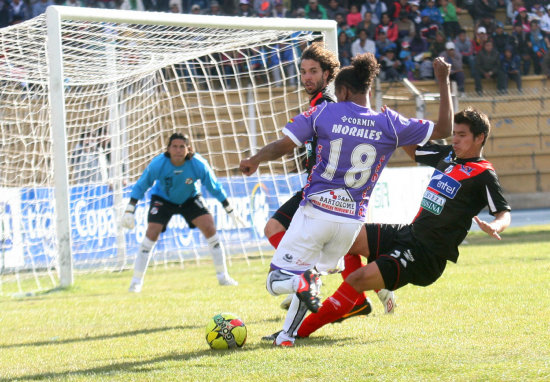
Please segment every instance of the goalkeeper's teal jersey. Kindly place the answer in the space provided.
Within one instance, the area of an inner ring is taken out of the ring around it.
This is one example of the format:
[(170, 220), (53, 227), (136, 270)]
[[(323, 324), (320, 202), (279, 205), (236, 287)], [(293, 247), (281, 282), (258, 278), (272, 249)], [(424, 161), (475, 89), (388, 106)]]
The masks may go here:
[(186, 160), (182, 166), (174, 166), (168, 157), (164, 153), (155, 157), (147, 167), (142, 175), (133, 187), (130, 197), (139, 200), (143, 197), (146, 191), (154, 184), (152, 194), (160, 197), (174, 204), (181, 204), (200, 193), (200, 184), (204, 185), (209, 192), (219, 201), (222, 202), (227, 199), (227, 195), (210, 167), (204, 158), (196, 153), (191, 160)]

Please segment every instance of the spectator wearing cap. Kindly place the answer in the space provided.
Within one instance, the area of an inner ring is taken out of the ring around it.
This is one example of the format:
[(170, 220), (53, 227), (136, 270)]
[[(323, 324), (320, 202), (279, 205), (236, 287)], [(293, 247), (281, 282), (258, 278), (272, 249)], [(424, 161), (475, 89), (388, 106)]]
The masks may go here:
[(342, 67), (349, 66), (351, 63), (351, 59), (352, 55), (351, 50), (351, 43), (349, 38), (345, 31), (341, 31), (338, 35), (338, 55), (341, 68)]
[(445, 43), (445, 50), (440, 55), (447, 63), (451, 65), (450, 79), (456, 82), (460, 96), (464, 96), (465, 86), (464, 88), (465, 78), (462, 59), (461, 54), (457, 51), (454, 43), (450, 41)]
[(239, 0), (239, 6), (236, 12), (236, 16), (245, 17), (251, 17), (256, 16), (254, 10), (250, 5), (249, 0)]
[(483, 48), (476, 56), (476, 69), (474, 73), (475, 89), (478, 95), (482, 95), (482, 84), (481, 80), (496, 79), (498, 92), (501, 93), (505, 92), (504, 85), (504, 76), (500, 64), (500, 57), (497, 51), (493, 47), (493, 43), (490, 39), (484, 42)]
[(544, 33), (548, 36), (550, 36), (550, 5), (549, 3), (546, 7), (545, 12), (541, 18), (540, 23), (540, 27), (543, 32)]
[(507, 92), (508, 87), (508, 83), (510, 79), (516, 82), (516, 85), (519, 92), (522, 92), (521, 65), (521, 61), (519, 55), (516, 54), (512, 46), (509, 45), (505, 47), (501, 62), (502, 66), (502, 70), (504, 74), (504, 87)]
[(400, 14), (397, 22), (395, 23), (397, 27), (399, 40), (404, 41), (410, 41), (414, 34), (415, 30), (415, 26), (413, 22), (408, 18), (408, 14), (406, 10), (402, 10)]
[(346, 17), (348, 13), (347, 9), (341, 6), (338, 0), (330, 0), (326, 9), (328, 18), (332, 20), (335, 20), (337, 14), (339, 13)]
[(418, 26), (421, 22), (421, 13), (418, 0), (411, 0), (410, 2), (409, 0), (410, 11), (408, 12), (408, 16), (415, 25), (418, 31)]
[(530, 32), (530, 28), (529, 17), (527, 11), (525, 7), (519, 7), (518, 9), (518, 13), (515, 18), (514, 23), (514, 24), (519, 23), (522, 27), (523, 31), (527, 32), (526, 33)]
[(361, 14), (365, 14), (368, 10), (372, 15), (372, 22), (377, 25), (381, 22), (382, 14), (388, 12), (388, 9), (386, 4), (380, 0), (368, 0), (361, 6)]
[(357, 25), (362, 21), (362, 17), (360, 11), (359, 13), (359, 8), (356, 4), (352, 4), (350, 7), (350, 11), (349, 12), (346, 16), (346, 21), (348, 25), (352, 28), (356, 28)]
[(485, 27), (478, 27), (474, 38), (473, 41), (474, 54), (477, 55), (483, 48), (484, 43), (488, 40), (488, 37), (487, 32)]
[(271, 15), (273, 8), (273, 0), (254, 0), (254, 11), (257, 17), (268, 17)]
[(550, 43), (549, 38), (543, 34), (540, 28), (538, 20), (532, 20), (530, 23), (530, 32), (528, 33), (526, 38), (527, 44), (530, 50), (531, 59), (533, 63), (534, 71), (537, 75), (541, 74), (541, 64), (544, 56), (548, 50)]
[(368, 53), (376, 54), (376, 45), (374, 41), (368, 38), (367, 30), (362, 29), (357, 31), (357, 38), (351, 45), (351, 57), (354, 57), (359, 54)]
[(195, 3), (191, 6), (190, 11), (190, 13), (195, 15), (200, 14), (202, 13), (201, 6), (199, 4)]
[(458, 34), (454, 41), (455, 48), (456, 52), (460, 53), (463, 63), (467, 65), (470, 69), (471, 74), (473, 75), (475, 68), (475, 61), (474, 48), (472, 40), (468, 37), (465, 30), (461, 29)]
[(429, 15), (431, 20), (441, 26), (442, 25), (444, 20), (440, 11), (435, 5), (435, 1), (433, 0), (427, 0), (427, 4), (423, 11), (422, 10), (423, 14), (424, 12), (428, 14)]
[(308, 0), (308, 3), (305, 8), (305, 18), (310, 19), (328, 19), (327, 13), (325, 8), (317, 2), (319, 1), (317, 0)]
[(436, 34), (439, 30), (439, 25), (431, 20), (429, 12), (425, 8), (421, 13), (422, 19), (421, 23), (417, 26), (417, 31), (421, 36), (427, 40), (430, 45), (435, 39)]
[(514, 40), (514, 44), (517, 48), (517, 54), (520, 56), (522, 65), (522, 75), (526, 75), (529, 74), (531, 64), (531, 60), (530, 49), (527, 44), (528, 33), (524, 29), (521, 23), (518, 22), (513, 25), (513, 31), (511, 35)]
[(367, 32), (368, 38), (375, 40), (376, 26), (377, 25), (372, 22), (372, 14), (369, 10), (363, 14), (363, 20), (357, 25), (356, 30), (365, 29)]
[(446, 36), (449, 38), (454, 39), (458, 33), (460, 27), (457, 14), (455, 5), (448, 0), (440, 0), (440, 5), (439, 10), (443, 18), (443, 24), (442, 26)]
[(396, 42), (399, 36), (399, 31), (396, 24), (391, 21), (388, 13), (384, 13), (382, 16), (381, 23), (377, 26), (375, 35), (377, 40), (380, 31), (384, 31), (388, 39), (393, 42)]

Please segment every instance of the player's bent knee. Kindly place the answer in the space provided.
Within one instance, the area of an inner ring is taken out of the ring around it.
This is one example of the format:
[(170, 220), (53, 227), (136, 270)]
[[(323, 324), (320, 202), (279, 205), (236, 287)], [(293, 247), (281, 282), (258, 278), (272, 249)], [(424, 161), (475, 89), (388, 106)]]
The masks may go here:
[(274, 296), (280, 295), (284, 293), (290, 293), (286, 291), (282, 292), (277, 289), (276, 283), (284, 282), (291, 279), (295, 276), (293, 273), (278, 269), (270, 271), (267, 277), (266, 282), (266, 288), (269, 293)]

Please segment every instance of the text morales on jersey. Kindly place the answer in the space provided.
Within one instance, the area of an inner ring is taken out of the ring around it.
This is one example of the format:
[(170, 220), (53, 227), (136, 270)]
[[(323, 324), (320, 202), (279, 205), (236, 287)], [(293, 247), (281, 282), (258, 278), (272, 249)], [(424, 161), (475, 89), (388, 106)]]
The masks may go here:
[(358, 128), (354, 126), (351, 127), (347, 125), (333, 124), (332, 133), (339, 134), (347, 135), (357, 137), (362, 137), (366, 139), (378, 141), (381, 137), (382, 133), (381, 131), (373, 130)]

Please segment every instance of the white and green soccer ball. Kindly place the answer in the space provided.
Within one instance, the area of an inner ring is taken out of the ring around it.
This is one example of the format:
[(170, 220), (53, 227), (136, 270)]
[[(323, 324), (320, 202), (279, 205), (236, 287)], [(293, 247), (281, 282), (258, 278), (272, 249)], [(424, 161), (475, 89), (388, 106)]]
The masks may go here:
[(206, 341), (212, 349), (222, 349), (239, 348), (244, 345), (247, 337), (247, 330), (243, 321), (237, 316), (231, 313), (220, 313), (211, 318), (206, 326)]

